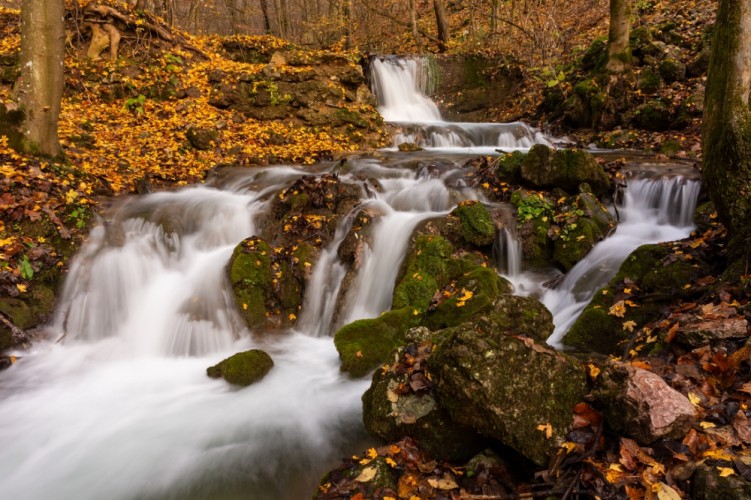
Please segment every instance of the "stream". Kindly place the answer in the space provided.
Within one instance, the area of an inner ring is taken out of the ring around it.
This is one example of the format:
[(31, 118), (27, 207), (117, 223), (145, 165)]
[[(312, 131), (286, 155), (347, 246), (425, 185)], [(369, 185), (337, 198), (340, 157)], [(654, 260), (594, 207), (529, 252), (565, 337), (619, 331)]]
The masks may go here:
[[(236, 244), (253, 234), (275, 195), (311, 169), (295, 166), (243, 169), (207, 180), (206, 185), (118, 200), (97, 225), (73, 261), (53, 321), (47, 328), (49, 340), (35, 343), (14, 366), (0, 374), (0, 481), (3, 497), (30, 499), (309, 499), (324, 472), (370, 443), (361, 423), (361, 395), (370, 384), (369, 377), (358, 381), (340, 373), (338, 356), (331, 338), (336, 328), (355, 319), (373, 317), (388, 309), (398, 269), (414, 228), (425, 219), (447, 214), (458, 202), (472, 199), (487, 202), (482, 193), (472, 188), (461, 168), (468, 155), (498, 154), (497, 150), (525, 150), (537, 143), (554, 145), (562, 142), (524, 124), (475, 124), (443, 122), (435, 104), (424, 95), (426, 66), (418, 59), (375, 59), (372, 78), (384, 117), (400, 128), (394, 143), (417, 142), (425, 151), (408, 154), (389, 148), (371, 155), (349, 157), (344, 170), (337, 161), (316, 166), (316, 173), (336, 171), (344, 181), (363, 184), (377, 178), (381, 189), (361, 201), (383, 214), (374, 228), (373, 245), (364, 251), (363, 264), (349, 289), (343, 290), (344, 269), (335, 252), (347, 231), (346, 220), (314, 266), (297, 329), (262, 336), (247, 331), (235, 310), (224, 268)], [(676, 168), (668, 175), (653, 175), (647, 159), (634, 166), (620, 209), (621, 223), (614, 235), (597, 245), (552, 291), (541, 285), (557, 273), (552, 269), (526, 269), (513, 230), (501, 233), (497, 247), (499, 268), (521, 294), (538, 296), (554, 314), (556, 330), (548, 342), (560, 348), (562, 336), (595, 292), (611, 278), (629, 253), (643, 243), (679, 239), (689, 235), (700, 182), (690, 168)], [(276, 365), (262, 382), (240, 390), (206, 376), (206, 368), (235, 353), (252, 347), (266, 350)], [(333, 309), (340, 293), (346, 293), (345, 310), (336, 315)]]

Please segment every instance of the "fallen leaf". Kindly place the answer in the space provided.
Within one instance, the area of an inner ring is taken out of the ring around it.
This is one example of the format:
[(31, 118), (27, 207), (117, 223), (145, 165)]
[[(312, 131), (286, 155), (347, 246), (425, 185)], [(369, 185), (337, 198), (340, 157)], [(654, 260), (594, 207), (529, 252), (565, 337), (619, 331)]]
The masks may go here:
[(541, 424), (537, 426), (537, 430), (545, 433), (546, 439), (551, 439), (553, 432), (552, 426), (548, 423), (544, 424)]
[(377, 469), (374, 465), (370, 467), (366, 467), (355, 479), (355, 481), (363, 483), (369, 482), (376, 476)]
[(660, 481), (657, 485), (657, 492), (656, 490), (658, 500), (681, 500), (681, 497), (679, 493), (675, 491), (672, 487)]
[(443, 478), (444, 479), (429, 478), (427, 481), (432, 487), (441, 490), (450, 490), (458, 488), (458, 484), (451, 479)]

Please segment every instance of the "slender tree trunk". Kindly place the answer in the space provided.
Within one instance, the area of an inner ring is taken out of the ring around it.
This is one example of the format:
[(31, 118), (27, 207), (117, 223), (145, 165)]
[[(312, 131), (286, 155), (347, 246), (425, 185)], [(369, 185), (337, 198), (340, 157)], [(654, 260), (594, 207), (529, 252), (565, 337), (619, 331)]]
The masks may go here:
[(751, 253), (751, 112), (749, 108), (749, 93), (751, 89), (751, 0), (720, 0), (718, 9), (707, 84), (703, 123), (704, 181), (721, 219), (728, 229), (730, 240), (729, 250), (732, 261), (742, 265), (741, 272), (747, 272)]
[(415, 0), (409, 0), (410, 21), (410, 25), (415, 42), (416, 48), (418, 53), (422, 51), (422, 45), (421, 40), (419, 34), (417, 23), (416, 2)]
[(58, 136), (58, 122), (64, 83), (65, 36), (64, 29), (64, 0), (24, 0), (22, 4), (21, 27), (21, 73), (14, 89), (14, 98), (26, 116), (22, 127), (23, 139), (21, 148), (26, 151), (53, 156), (61, 152)]
[(439, 52), (444, 52), (447, 48), (450, 37), (450, 33), (443, 0), (434, 0), (434, 9), (436, 20), (438, 35), (438, 39), (440, 40), (439, 47)]
[(351, 0), (342, 0), (342, 10), (341, 14), (344, 33), (345, 39), (345, 48), (349, 50), (352, 46), (352, 21), (351, 8), (352, 10)]
[(608, 43), (608, 55), (607, 70), (613, 73), (622, 73), (629, 68), (631, 60), (631, 54), (629, 46), (629, 41), (631, 26), (630, 15), (631, 17), (631, 0), (610, 0), (610, 25)]
[(271, 34), (271, 26), (268, 7), (268, 0), (260, 0), (260, 6), (262, 13), (264, 30), (264, 34)]
[(280, 0), (279, 6), (279, 10), (277, 14), (279, 21), (280, 37), (287, 39), (289, 35), (288, 31), (289, 31), (289, 17), (288, 0)]

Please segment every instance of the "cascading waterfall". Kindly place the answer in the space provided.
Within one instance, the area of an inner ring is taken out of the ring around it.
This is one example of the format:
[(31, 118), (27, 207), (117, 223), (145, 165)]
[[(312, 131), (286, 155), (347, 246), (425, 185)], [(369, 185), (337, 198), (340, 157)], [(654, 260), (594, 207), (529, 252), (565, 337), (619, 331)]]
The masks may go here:
[(695, 210), (701, 184), (698, 180), (689, 179), (682, 176), (675, 176), (656, 179), (633, 179), (628, 182), (620, 212), (621, 221), (613, 235), (596, 245), (585, 258), (569, 271), (559, 286), (544, 293), (542, 301), (554, 315), (555, 330), (547, 342), (561, 349), (564, 335), (589, 302), (596, 291), (605, 285), (617, 272), (621, 264), (632, 251), (644, 244), (682, 239), (688, 236), (693, 228), (692, 217)]
[(387, 57), (373, 59), (371, 63), (371, 78), (373, 89), (379, 101), (379, 110), (385, 120), (399, 125), (401, 131), (395, 135), (395, 145), (403, 143), (414, 143), (424, 148), (441, 150), (449, 152), (467, 150), (475, 154), (495, 154), (498, 149), (505, 151), (527, 150), (536, 144), (552, 145), (553, 140), (537, 130), (521, 122), (505, 123), (475, 123), (447, 122), (442, 119), (437, 106), (426, 94), (434, 78), (431, 74), (431, 66), (426, 58), (416, 57), (406, 59), (402, 58)]
[(514, 231), (504, 226), (498, 235), (497, 247), (499, 255), (497, 264), (502, 273), (513, 282), (522, 272), (522, 262), (523, 258), (521, 241), (515, 236)]
[[(298, 499), (310, 496), (322, 474), (342, 457), (360, 450), (365, 438), (361, 420), (361, 396), (371, 380), (354, 380), (339, 373), (339, 360), (330, 337), (336, 327), (337, 303), (342, 321), (375, 316), (389, 307), (395, 279), (413, 229), (424, 220), (447, 213), (464, 199), (486, 200), (465, 181), (465, 172), (450, 159), (415, 167), (415, 161), (400, 154), (385, 153), (378, 158), (353, 158), (339, 174), (344, 180), (363, 184), (363, 203), (374, 215), (374, 224), (351, 288), (341, 290), (346, 270), (336, 254), (353, 221), (346, 217), (313, 269), (299, 323), (293, 331), (262, 335), (249, 333), (236, 316), (224, 269), (236, 243), (256, 232), (256, 225), (276, 193), (307, 172), (298, 167), (220, 170), (205, 186), (120, 200), (108, 219), (101, 222), (73, 261), (50, 332), (51, 341), (35, 343), (14, 366), (0, 374), (0, 483), (7, 498), (144, 499), (254, 498), (263, 499)], [(612, 275), (628, 253), (642, 243), (682, 238), (689, 233), (699, 182), (674, 177), (666, 180), (630, 180), (621, 211), (623, 220), (615, 235), (597, 245), (556, 290), (547, 291), (542, 299), (555, 315), (556, 331), (550, 342), (556, 343), (595, 291)], [(275, 366), (261, 382), (240, 390), (206, 376), (206, 368), (236, 352), (258, 347), (273, 357)], [(509, 231), (500, 235), (507, 274), (520, 280), (528, 271), (521, 271), (518, 243)], [(386, 78), (377, 85), (384, 92), (397, 86)], [(452, 131), (469, 129), (460, 123)]]

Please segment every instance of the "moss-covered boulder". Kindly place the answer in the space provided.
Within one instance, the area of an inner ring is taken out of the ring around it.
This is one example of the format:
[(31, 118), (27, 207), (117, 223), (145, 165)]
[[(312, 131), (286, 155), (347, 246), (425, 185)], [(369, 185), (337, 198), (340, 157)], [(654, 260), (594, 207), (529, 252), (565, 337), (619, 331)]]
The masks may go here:
[(429, 308), (423, 319), (422, 324), (433, 330), (437, 330), (458, 325), (471, 320), (478, 314), (490, 308), (499, 296), (511, 292), (511, 284), (493, 269), (474, 264), (470, 261), (464, 260), (468, 270), (440, 292)]
[(660, 74), (664, 80), (668, 83), (685, 80), (687, 71), (686, 65), (681, 61), (671, 58), (666, 58), (660, 63), (659, 70)]
[(342, 327), (334, 334), (334, 343), (341, 360), (341, 370), (349, 373), (355, 377), (362, 377), (388, 359), (389, 354), (396, 348), (404, 344), (405, 340), (405, 334), (410, 328), (418, 325), (420, 321), (419, 311), (412, 307), (406, 307), (386, 312), (377, 318), (357, 320)]
[(590, 185), (593, 193), (598, 196), (607, 192), (610, 187), (610, 183), (604, 171), (591, 154), (583, 150), (575, 149), (554, 150), (544, 145), (536, 145), (531, 148), (522, 165), (521, 173), (524, 181), (535, 188), (560, 188), (570, 193), (577, 193), (582, 182)]
[(492, 217), (486, 206), (478, 201), (470, 200), (461, 203), (452, 211), (450, 215), (459, 219), (461, 231), (461, 236), (465, 242), (478, 247), (488, 247), (493, 245), (496, 237), (495, 228)]
[(520, 189), (512, 194), (510, 201), (517, 211), (517, 232), (522, 244), (522, 253), (526, 261), (533, 263), (545, 264), (549, 263), (552, 253), (552, 244), (548, 234), (552, 224), (555, 202), (541, 193)]
[(496, 174), (498, 179), (509, 184), (518, 184), (522, 182), (521, 171), (522, 164), (526, 155), (519, 151), (514, 151), (514, 152), (500, 156), (497, 161)]
[(422, 311), (428, 307), (436, 292), (449, 282), (452, 272), (450, 263), (452, 259), (453, 247), (444, 237), (433, 235), (418, 235), (414, 240), (404, 261), (402, 277), (395, 288), (392, 307), (396, 309), (408, 306), (416, 308)]
[(551, 452), (561, 445), (571, 424), (573, 407), (587, 394), (586, 376), (581, 366), (566, 355), (536, 344), (533, 340), (515, 336), (510, 332), (486, 329), (470, 323), (456, 328), (451, 335), (437, 346), (428, 363), (437, 391), (437, 401), (449, 414), (454, 421), (472, 428), (489, 437), (497, 439), (539, 465), (546, 466)]
[(211, 367), (207, 368), (207, 375), (212, 378), (223, 378), (229, 383), (241, 386), (248, 386), (260, 380), (270, 371), (274, 364), (272, 359), (266, 352), (256, 349), (251, 350), (238, 353), (226, 359)]
[(659, 131), (670, 130), (673, 118), (673, 113), (669, 105), (658, 99), (643, 104), (637, 107), (634, 116), (634, 122), (638, 127), (646, 130)]
[(430, 339), (421, 342), (408, 344), (398, 350), (397, 357), (391, 366), (385, 366), (374, 373), (372, 384), (363, 396), (363, 421), (368, 432), (388, 442), (393, 442), (407, 436), (417, 439), (422, 449), (434, 457), (447, 460), (466, 460), (482, 448), (480, 437), (475, 431), (455, 423), (436, 402), (432, 383), (427, 372), (427, 359), (435, 346)]
[(556, 215), (556, 224), (554, 228), (553, 261), (565, 271), (569, 270), (588, 254), (590, 250), (614, 228), (616, 223), (615, 219), (593, 194), (585, 192), (567, 199), (564, 204), (558, 207)]
[[(705, 463), (699, 463), (693, 476), (693, 487), (691, 493), (691, 498), (698, 500), (734, 499), (751, 498), (751, 482), (736, 474), (728, 476), (722, 475), (719, 467), (710, 465)], [(745, 457), (739, 459), (745, 467), (749, 466), (748, 461)]]
[[(637, 329), (652, 320), (658, 319), (664, 305), (675, 298), (689, 298), (694, 291), (684, 288), (686, 284), (706, 274), (707, 270), (703, 264), (687, 260), (675, 254), (669, 244), (653, 244), (640, 246), (624, 261), (615, 277), (613, 277), (606, 287), (596, 293), (592, 300), (572, 326), (563, 339), (563, 344), (584, 352), (596, 352), (606, 354), (621, 354), (623, 344), (632, 335), (623, 327), (624, 323), (633, 321), (632, 328)], [(634, 297), (637, 292), (650, 299), (642, 301)]]
[(228, 264), (228, 273), (235, 301), (240, 314), (250, 329), (272, 329), (288, 327), (294, 324), (301, 308), (307, 281), (316, 253), (315, 248), (305, 243), (290, 246), (272, 247), (264, 240), (255, 236), (242, 241), (236, 248)]
[(472, 322), (488, 331), (502, 331), (530, 338), (543, 345), (554, 330), (552, 313), (537, 299), (530, 297), (524, 297), (508, 294), (502, 294), (488, 308), (473, 316)]

